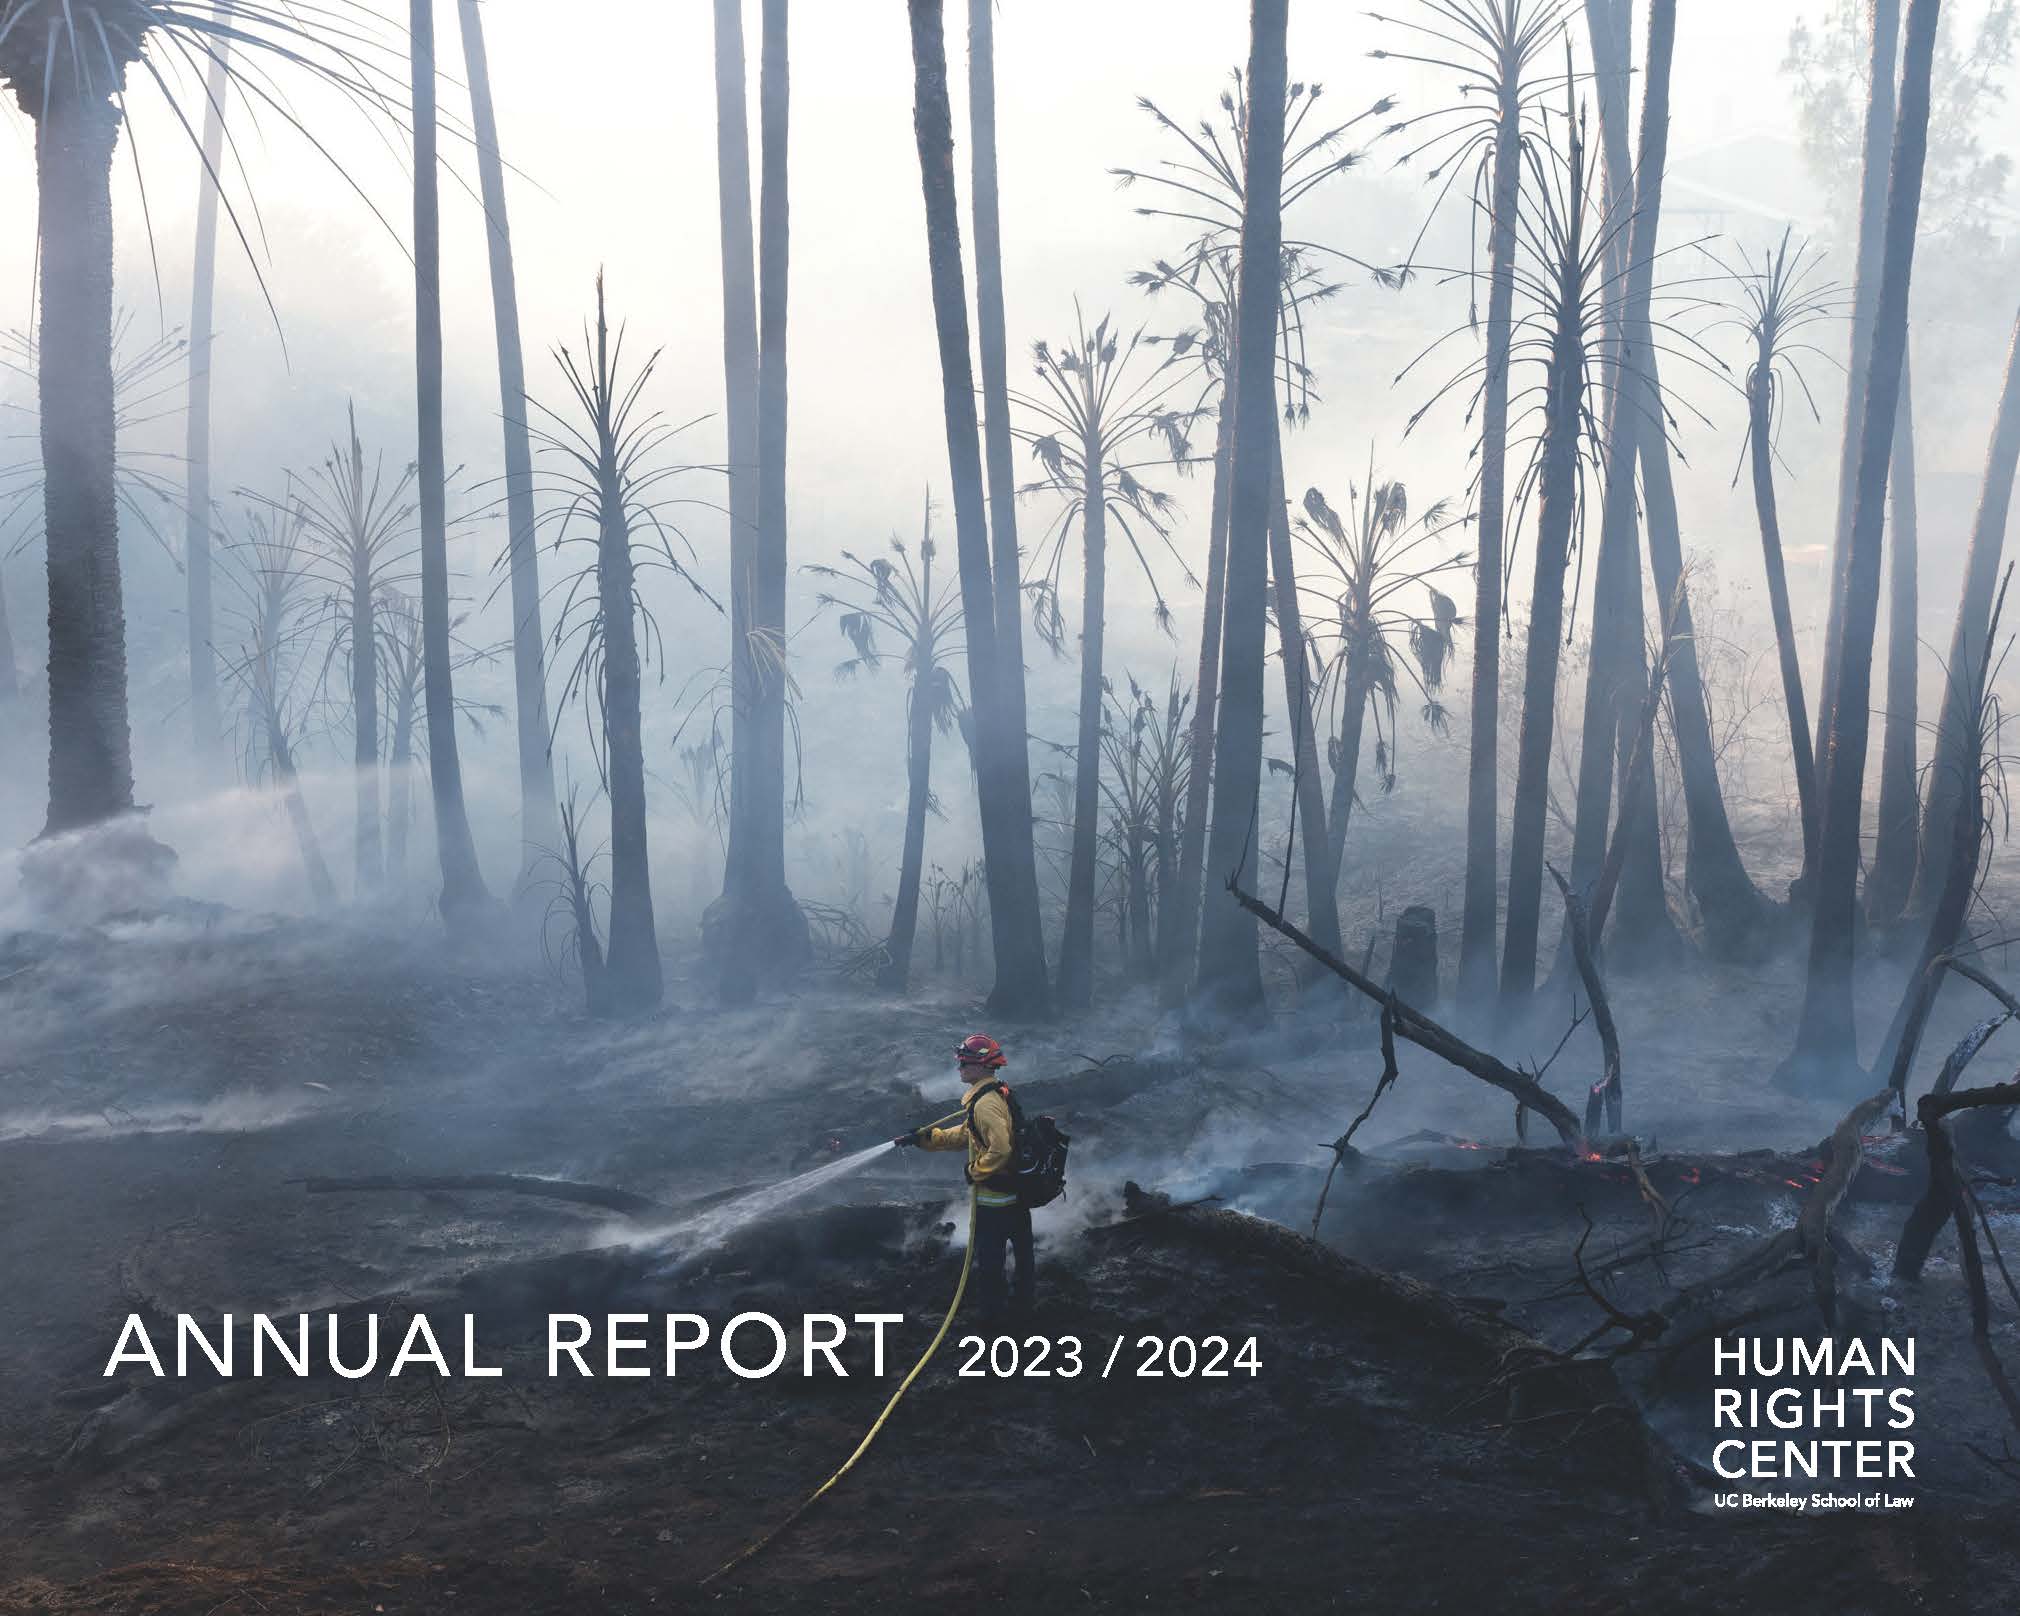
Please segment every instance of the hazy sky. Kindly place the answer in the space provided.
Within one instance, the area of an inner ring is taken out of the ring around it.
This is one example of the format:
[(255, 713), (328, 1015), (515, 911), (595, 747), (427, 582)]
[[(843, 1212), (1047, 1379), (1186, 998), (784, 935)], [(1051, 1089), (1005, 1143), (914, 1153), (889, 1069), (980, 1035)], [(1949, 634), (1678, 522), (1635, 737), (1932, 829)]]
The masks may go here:
[[(721, 390), (711, 11), (708, 0), (587, 0), (569, 7), (566, 28), (540, 0), (491, 0), (484, 7), (504, 149), (520, 172), (510, 195), (530, 377), (537, 397), (557, 394), (548, 348), (578, 332), (598, 266), (642, 348), (665, 345), (658, 403), (679, 418), (716, 411)], [(945, 482), (913, 136), (907, 21), (902, 0), (801, 0), (792, 13), (792, 478), (795, 533), (831, 534), (908, 519), (920, 484)], [(1008, 321), (1013, 349), (1068, 327), (1075, 298), (1132, 322), (1149, 314), (1123, 275), (1183, 239), (1173, 224), (1136, 218), (1106, 170), (1117, 163), (1147, 166), (1170, 148), (1133, 103), (1145, 93), (1182, 119), (1211, 111), (1229, 66), (1246, 58), (1247, 7), (1238, 0), (1004, 0), (996, 24)], [(292, 349), (290, 374), (244, 253), (227, 244), (218, 354), (220, 471), (236, 480), (265, 474), (234, 457), (275, 427), (271, 405), (284, 390), (315, 442), (329, 431), (309, 424), (351, 391), (391, 425), (404, 411), (411, 292), (401, 251), (329, 165), (270, 111), (261, 113), (239, 199), (257, 198), (271, 254), (258, 258)], [(1797, 4), (1686, 0), (1678, 36), (1673, 146), (1680, 168), (1693, 150), (1753, 131), (1793, 132), (1777, 65)], [(1292, 454), (1322, 463), (1375, 437), (1389, 453), (1394, 418), (1419, 401), (1355, 354), (1368, 326), (1441, 328), (1462, 305), (1455, 289), (1424, 288), (1399, 312), (1396, 300), (1355, 285), (1319, 330), (1326, 409)], [(1394, 93), (1405, 115), (1448, 99), (1445, 76), (1366, 55), (1408, 37), (1346, 0), (1299, 0), (1292, 8), (1292, 74), (1323, 83), (1337, 117)], [(444, 285), (452, 393), (451, 458), (488, 459), (495, 383), (481, 216), (454, 180), (445, 189)], [(1312, 198), (1300, 229), (1376, 260), (1399, 254), (1422, 206), (1422, 186), (1378, 145), (1367, 168)], [(188, 145), (144, 82), (132, 97), (169, 325), (186, 324), (186, 257), (194, 178)], [(295, 102), (402, 232), (408, 204), (388, 133), (309, 89)], [(122, 297), (159, 324), (137, 189), (121, 154)], [(3, 260), (19, 323), (26, 319), (32, 237), (19, 231)], [(964, 134), (964, 7), (948, 6), (957, 127)], [(457, 8), (443, 0), (437, 22), (442, 72), (461, 80)], [(7, 182), (26, 203), (33, 157), (17, 114)], [(755, 109), (758, 16), (751, 3), (746, 26)], [(450, 138), (444, 151), (471, 186), (468, 151)], [(460, 82), (444, 86), (444, 115), (464, 116)], [(714, 458), (712, 422), (696, 430), (697, 459)]]

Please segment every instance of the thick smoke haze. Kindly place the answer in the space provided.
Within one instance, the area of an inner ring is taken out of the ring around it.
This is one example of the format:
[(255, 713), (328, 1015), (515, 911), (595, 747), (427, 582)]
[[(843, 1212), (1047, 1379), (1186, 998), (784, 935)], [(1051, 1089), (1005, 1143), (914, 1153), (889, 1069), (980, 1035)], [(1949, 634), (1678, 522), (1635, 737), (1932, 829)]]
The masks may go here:
[[(849, 651), (799, 566), (916, 537), (928, 492), (947, 533), (947, 475), (911, 122), (911, 68), (902, 6), (834, 3), (797, 8), (793, 20), (789, 622), (808, 798), (788, 856), (808, 897), (848, 895), (853, 832), (870, 839), (871, 911), (882, 911), (903, 819), (903, 682), (897, 660), (838, 689), (829, 672)], [(661, 353), (648, 404), (683, 429), (672, 451), (697, 467), (672, 487), (696, 577), (721, 599), (726, 577), (718, 245), (710, 15), (706, 5), (587, 4), (556, 29), (550, 8), (512, 0), (484, 7), (509, 189), (530, 390), (538, 403), (566, 407), (554, 347), (579, 344), (599, 269), (635, 356)], [(270, 107), (236, 127), (225, 222), (220, 251), (213, 485), (232, 529), (248, 488), (272, 496), (327, 454), (354, 406), (362, 442), (395, 474), (414, 454), (406, 138), (397, 118), (291, 82), (288, 106), (312, 129), (340, 131), (341, 173)], [(1126, 277), (1185, 244), (1185, 224), (1137, 214), (1147, 191), (1117, 187), (1113, 167), (1153, 168), (1177, 150), (1133, 99), (1148, 95), (1185, 126), (1209, 115), (1246, 48), (1247, 8), (1231, 0), (1089, 6), (1016, 0), (1000, 8), (997, 73), (1012, 387), (1028, 378), (1028, 344), (1069, 334), (1077, 311), (1171, 332), (1186, 313), (1145, 298)], [(1783, 57), (1803, 7), (1693, 0), (1680, 33), (1661, 277), (1686, 329), (1711, 328), (1714, 267), (1694, 243), (1717, 235), (1758, 254), (1791, 218), (1830, 248), (1828, 275), (1850, 279), (1843, 227), (1805, 154)], [(1406, 432), (1412, 414), (1476, 348), (1463, 330), (1398, 384), (1399, 371), (1467, 318), (1468, 222), (1457, 206), (1442, 210), (1401, 293), (1343, 262), (1308, 349), (1319, 397), (1285, 444), (1291, 497), (1316, 484), (1339, 506), (1368, 469), (1407, 481), (1414, 507), (1469, 499), (1468, 424), (1455, 396)], [(199, 791), (188, 765), (179, 512), (154, 506), (161, 542), (130, 517), (123, 526), (139, 796), (163, 812), (231, 822), (234, 858), (184, 857), (184, 891), (292, 908), (306, 903), (286, 819), (270, 796)], [(495, 348), (454, 8), (438, 8), (445, 130), (443, 269), (453, 564), (473, 649), (506, 640)], [(1354, 126), (1366, 160), (1291, 212), (1292, 231), (1377, 265), (1404, 258), (1431, 204), (1424, 162), (1398, 165), (1423, 128), (1378, 134), (1447, 100), (1441, 72), (1369, 53), (1410, 49), (1406, 33), (1344, 4), (1297, 7), (1290, 43), (1291, 76), (1324, 85), (1321, 112), (1343, 121), (1391, 95), (1395, 111)], [(1672, 360), (1684, 533), (1710, 616), (1736, 646), (1728, 708), (1779, 724), (1752, 515), (1739, 464), (1744, 358), (1731, 332), (1706, 329), (1702, 351)], [(1935, 273), (1917, 277), (1921, 386), (1925, 643), (1944, 643), (1965, 539), (2009, 311), (1997, 299), (1948, 296)], [(718, 832), (683, 806), (676, 749), (705, 735), (728, 628), (709, 606), (660, 574), (646, 584), (667, 653), (647, 681), (646, 730), (660, 907), (689, 917), (715, 889)], [(137, 85), (115, 181), (118, 287), (132, 349), (185, 327), (197, 162), (188, 138), (151, 86)], [(1784, 534), (1806, 656), (1818, 658), (1841, 382), (1826, 362), (1809, 370), (1820, 421), (1791, 408), (1782, 427)], [(465, 774), (485, 864), (503, 878), (518, 834), (509, 655), (465, 668)], [(1108, 668), (1162, 694), (1172, 668), (1192, 683), (1200, 597), (1168, 558), (1157, 574), (1176, 619), (1160, 634), (1144, 579), (1119, 557), (1110, 575)], [(1370, 804), (1366, 825), (1448, 816), (1465, 751), (1462, 700), (1443, 739), (1404, 712), (1395, 795)], [(21, 509), (8, 536), (4, 578), (17, 662), (38, 685), (43, 606), (35, 514)], [(340, 876), (349, 836), (348, 737), (336, 723), (302, 745), (305, 793)], [(978, 850), (958, 739), (934, 763), (949, 817), (932, 823), (927, 860), (955, 869)], [(1032, 729), (1042, 742), (1071, 740), (1076, 665), (1029, 641)], [(0, 840), (20, 845), (40, 826), (39, 735), (29, 722), (8, 743), (20, 762), (0, 788)], [(179, 365), (121, 446), (172, 485), (181, 441)], [(1196, 567), (1204, 551), (1209, 471), (1151, 473), (1177, 501), (1176, 546)], [(31, 328), (34, 237), (23, 227), (0, 251), (13, 328)], [(17, 199), (32, 194), (33, 134), (10, 101), (0, 156)], [(1785, 804), (1779, 746), (1763, 746), (1759, 779), (1735, 746), (1730, 789)], [(594, 782), (579, 707), (556, 721), (561, 778)], [(2020, 112), (1994, 104), (1982, 131), (1992, 153), (2020, 144)], [(10, 374), (3, 397), (32, 446), (32, 383)], [(1027, 552), (1054, 514), (1042, 493), (1021, 512)], [(956, 166), (965, 165), (965, 82), (955, 73)], [(234, 634), (236, 590), (220, 579), (221, 638)], [(413, 860), (432, 858), (427, 814), (415, 813)], [(401, 35), (387, 28), (382, 66), (403, 74)], [(1520, 620), (1528, 566), (1519, 547), (1510, 568)], [(1947, 26), (1966, 37), (1985, 7), (1964, 5)], [(1344, 890), (1370, 896), (1371, 879), (1351, 860)], [(542, 554), (547, 586), (556, 589), (564, 555)], [(558, 698), (566, 659), (550, 659), (550, 699)], [(1041, 743), (1034, 772), (1059, 765)]]

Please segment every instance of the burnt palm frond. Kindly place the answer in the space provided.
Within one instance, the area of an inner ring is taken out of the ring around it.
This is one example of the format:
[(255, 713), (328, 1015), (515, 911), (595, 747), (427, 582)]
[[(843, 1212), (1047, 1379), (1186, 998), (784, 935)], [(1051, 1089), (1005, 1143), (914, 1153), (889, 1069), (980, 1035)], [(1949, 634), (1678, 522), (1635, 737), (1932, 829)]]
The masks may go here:
[[(243, 170), (242, 131), (227, 122), (225, 152), (217, 168), (203, 152), (202, 127), (212, 100), (210, 74), (220, 72), (243, 101), (248, 129), (276, 122), (307, 142), (398, 243), (402, 236), (331, 146), (309, 126), (290, 98), (290, 79), (332, 94), (363, 114), (369, 128), (404, 132), (409, 120), (406, 39), (366, 0), (103, 0), (0, 0), (0, 75), (27, 114), (39, 121), (58, 103), (108, 104), (127, 125), (130, 83), (143, 80), (158, 93), (219, 191), (220, 203), (278, 328), (278, 314), (265, 273), (268, 258), (265, 224), (256, 201), (218, 169)], [(145, 177), (137, 151), (132, 156), (144, 215), (149, 212)], [(153, 253), (151, 216), (146, 228)]]
[[(1852, 297), (1844, 284), (1821, 278), (1821, 255), (1808, 239), (1796, 239), (1788, 226), (1775, 247), (1762, 249), (1757, 258), (1737, 243), (1729, 256), (1708, 246), (1702, 249), (1724, 278), (1723, 294), (1707, 299), (1717, 316), (1704, 325), (1702, 335), (1722, 330), (1741, 332), (1750, 349), (1742, 388), (1747, 397), (1764, 388), (1770, 424), (1770, 446), (1777, 459), (1785, 398), (1799, 391), (1814, 421), (1822, 418), (1803, 367), (1819, 359), (1842, 370), (1842, 361), (1814, 338), (1817, 328), (1849, 317)], [(1745, 463), (1744, 449), (1732, 478), (1736, 483)]]
[(823, 581), (817, 600), (819, 609), (835, 613), (838, 628), (855, 654), (834, 669), (839, 680), (879, 668), (886, 656), (876, 643), (879, 628), (903, 649), (903, 667), (909, 681), (907, 702), (927, 701), (935, 728), (945, 735), (953, 729), (964, 706), (951, 664), (965, 651), (958, 575), (934, 575), (939, 551), (932, 533), (932, 502), (926, 496), (917, 551), (893, 533), (884, 556), (865, 557), (845, 548), (841, 565), (810, 564), (801, 569)]
[(636, 580), (639, 573), (666, 570), (719, 612), (722, 606), (692, 570), (698, 556), (678, 521), (682, 510), (709, 502), (680, 492), (686, 479), (703, 468), (674, 459), (669, 451), (689, 423), (675, 424), (643, 402), (661, 354), (657, 349), (633, 370), (625, 368), (626, 325), (610, 328), (603, 278), (598, 272), (593, 319), (585, 322), (581, 354), (563, 343), (554, 353), (573, 407), (569, 414), (529, 399), (540, 421), (531, 431), (544, 462), (535, 484), (549, 506), (537, 520), (551, 550), (579, 559), (574, 567), (559, 570), (545, 592), (560, 597), (549, 646), (557, 656), (567, 652), (567, 672), (554, 723), (572, 700), (581, 696), (589, 745), (603, 770), (605, 617), (598, 568), (609, 544), (622, 549), (642, 666), (657, 666), (664, 681), (665, 655), (659, 625)]
[(289, 502), (249, 495), (239, 532), (222, 552), (237, 591), (238, 651), (222, 661), (221, 670), (241, 694), (240, 753), (248, 779), (283, 781), (294, 773), (294, 752), (318, 711), (315, 594), (306, 518)]
[[(1603, 201), (1582, 107), (1574, 103), (1567, 45), (1563, 108), (1554, 115), (1562, 149), (1545, 137), (1525, 141), (1521, 152), (1525, 204), (1516, 222), (1513, 321), (1509, 345), (1508, 454), (1522, 469), (1512, 478), (1503, 562), (1504, 592), (1516, 574), (1514, 542), (1539, 491), (1544, 449), (1560, 435), (1568, 439), (1575, 465), (1571, 545), (1583, 561), (1582, 535), (1589, 490), (1602, 469), (1604, 438), (1601, 402), (1614, 388), (1623, 348), (1606, 340), (1633, 212), (1630, 196), (1609, 209)], [(1454, 395), (1463, 400), (1464, 421), (1470, 426), (1486, 397), (1487, 359), (1480, 354), (1450, 373), (1408, 419), (1405, 436)], [(1441, 335), (1402, 368), (1394, 380), (1402, 381), (1473, 327), (1470, 321)], [(1552, 420), (1549, 405), (1553, 396), (1567, 401), (1572, 418)], [(1449, 279), (1477, 279), (1484, 271), (1456, 267), (1441, 272)], [(1477, 484), (1480, 458), (1475, 444), (1469, 497)], [(1664, 419), (1655, 426), (1667, 435), (1670, 424)]]
[[(1422, 167), (1434, 197), (1398, 275), (1405, 280), (1416, 273), (1417, 256), (1433, 221), (1463, 181), (1470, 209), (1468, 285), (1477, 291), (1482, 228), (1492, 221), (1492, 158), (1504, 111), (1512, 110), (1528, 136), (1545, 139), (1543, 118), (1551, 92), (1564, 84), (1565, 78), (1536, 72), (1547, 51), (1565, 30), (1576, 0), (1421, 0), (1417, 17), (1371, 13), (1372, 18), (1402, 34), (1402, 48), (1377, 48), (1370, 57), (1443, 69), (1456, 75), (1455, 100), (1402, 120), (1391, 129), (1403, 146), (1394, 165)], [(1469, 308), (1468, 329), (1479, 328), (1477, 296)]]
[(1378, 474), (1371, 449), (1363, 483), (1350, 483), (1346, 513), (1338, 512), (1316, 486), (1307, 491), (1294, 533), (1313, 560), (1299, 569), (1300, 593), (1313, 597), (1314, 609), (1305, 613), (1314, 664), (1317, 707), (1330, 730), (1339, 730), (1350, 705), (1371, 702), (1376, 715), (1378, 751), (1384, 779), (1392, 781), (1399, 688), (1406, 682), (1418, 691), (1427, 725), (1441, 733), (1445, 714), (1437, 698), (1462, 620), (1457, 603), (1436, 586), (1440, 578), (1471, 569), (1467, 552), (1433, 552), (1461, 522), (1452, 516), (1450, 502), (1439, 499), (1413, 518), (1406, 485)]
[[(1173, 358), (1196, 364), (1200, 386), (1193, 408), (1201, 412), (1225, 384), (1231, 365), (1250, 105), (1244, 75), (1237, 69), (1219, 100), (1219, 119), (1204, 118), (1190, 132), (1146, 97), (1138, 101), (1160, 130), (1179, 141), (1182, 153), (1147, 170), (1111, 169), (1121, 185), (1152, 188), (1168, 206), (1138, 206), (1138, 215), (1176, 219), (1194, 232), (1189, 247), (1177, 261), (1160, 260), (1129, 279), (1149, 296), (1168, 292), (1191, 304), (1200, 325), (1143, 340), (1170, 346)], [(1342, 290), (1318, 266), (1328, 257), (1351, 264), (1382, 286), (1400, 285), (1393, 271), (1323, 245), (1286, 235), (1282, 245), (1282, 279), (1277, 326), (1277, 363), (1287, 422), (1307, 420), (1313, 398), (1305, 328), (1306, 309)], [(1313, 119), (1323, 86), (1294, 82), (1287, 87), (1282, 206), (1286, 211), (1326, 180), (1362, 166), (1367, 152), (1351, 140), (1379, 141), (1392, 125), (1364, 131), (1362, 127), (1394, 110), (1389, 96), (1336, 125)]]
[(1058, 499), (1058, 512), (1037, 545), (1025, 588), (1032, 598), (1035, 630), (1055, 654), (1065, 654), (1065, 626), (1060, 594), (1065, 553), (1074, 530), (1085, 532), (1091, 514), (1116, 523), (1153, 592), (1155, 620), (1167, 629), (1172, 616), (1158, 580), (1159, 557), (1177, 565), (1188, 587), (1198, 583), (1172, 539), (1173, 497), (1143, 480), (1145, 474), (1167, 463), (1185, 470), (1194, 461), (1189, 436), (1201, 410), (1172, 403), (1184, 356), (1170, 352), (1160, 358), (1141, 329), (1124, 339), (1105, 316), (1090, 331), (1077, 306), (1074, 337), (1057, 347), (1043, 340), (1032, 345), (1036, 389), (1009, 394), (1023, 418), (1011, 430), (1029, 447), (1039, 475), (1017, 491), (1022, 495), (1049, 494)]
[(303, 524), (308, 545), (303, 567), (320, 595), (323, 621), (327, 628), (322, 662), (324, 683), (340, 671), (354, 706), (365, 698), (356, 677), (369, 678), (368, 689), (377, 689), (381, 607), (418, 581), (411, 567), (417, 535), (416, 468), (411, 462), (389, 475), (382, 452), (369, 456), (358, 434), (354, 406), (347, 408), (346, 433), (307, 475), (292, 479), (285, 507)]

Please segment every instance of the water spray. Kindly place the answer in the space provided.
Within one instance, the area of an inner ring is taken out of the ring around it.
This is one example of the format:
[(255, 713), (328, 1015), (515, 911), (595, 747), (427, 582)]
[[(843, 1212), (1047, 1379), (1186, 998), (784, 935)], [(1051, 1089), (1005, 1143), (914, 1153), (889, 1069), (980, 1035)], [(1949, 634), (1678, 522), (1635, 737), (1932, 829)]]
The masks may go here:
[[(864, 1167), (896, 1147), (892, 1141), (884, 1140), (851, 1154), (673, 1222), (627, 1233), (623, 1243), (657, 1247), (679, 1241), (684, 1257), (711, 1248), (749, 1224), (770, 1215), (792, 1201)], [(964, 1113), (955, 1112), (928, 1126), (943, 1126), (961, 1119)]]

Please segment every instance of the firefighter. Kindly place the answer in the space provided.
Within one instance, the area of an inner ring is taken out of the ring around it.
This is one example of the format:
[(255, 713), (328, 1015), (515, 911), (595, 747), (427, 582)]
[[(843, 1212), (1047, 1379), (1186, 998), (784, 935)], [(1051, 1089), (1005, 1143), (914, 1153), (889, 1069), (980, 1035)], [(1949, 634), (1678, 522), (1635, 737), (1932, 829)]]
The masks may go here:
[[(1013, 1113), (998, 1074), (1007, 1059), (995, 1039), (978, 1033), (964, 1040), (954, 1051), (965, 1088), (962, 1124), (948, 1127), (925, 1127), (897, 1136), (894, 1144), (936, 1151), (967, 1150), (965, 1175), (975, 1191), (973, 1270), (982, 1318), (987, 1323), (1028, 1314), (1034, 1301), (1035, 1279), (1031, 1214), (1018, 1195), (1014, 1170), (1016, 1146)], [(1013, 1248), (1016, 1256), (1015, 1279), (1006, 1292), (1006, 1253)]]

